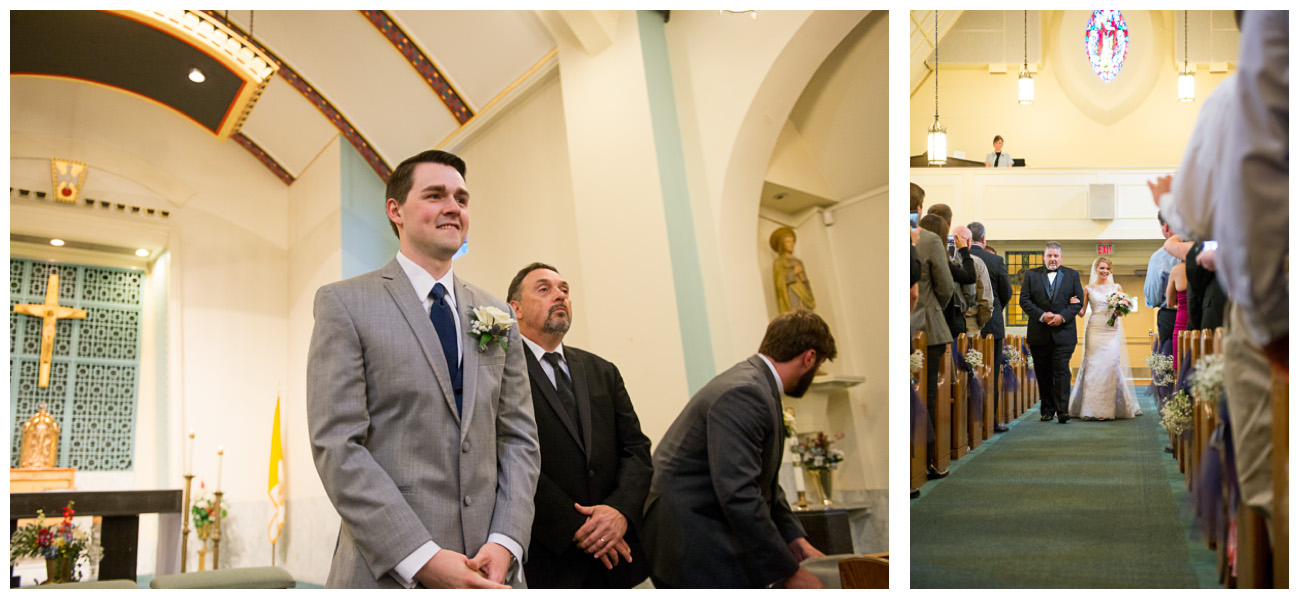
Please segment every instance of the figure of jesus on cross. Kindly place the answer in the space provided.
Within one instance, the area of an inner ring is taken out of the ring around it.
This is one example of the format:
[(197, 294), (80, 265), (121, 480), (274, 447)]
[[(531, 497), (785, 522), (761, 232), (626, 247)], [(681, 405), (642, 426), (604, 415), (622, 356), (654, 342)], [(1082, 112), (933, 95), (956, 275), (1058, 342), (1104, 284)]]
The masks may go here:
[(45, 388), (49, 386), (49, 378), (54, 338), (58, 319), (85, 319), (87, 315), (86, 310), (58, 305), (59, 289), (58, 285), (59, 277), (57, 273), (51, 273), (48, 280), (45, 304), (19, 304), (14, 306), (14, 312), (44, 319), (41, 340), (40, 365), (38, 387)]

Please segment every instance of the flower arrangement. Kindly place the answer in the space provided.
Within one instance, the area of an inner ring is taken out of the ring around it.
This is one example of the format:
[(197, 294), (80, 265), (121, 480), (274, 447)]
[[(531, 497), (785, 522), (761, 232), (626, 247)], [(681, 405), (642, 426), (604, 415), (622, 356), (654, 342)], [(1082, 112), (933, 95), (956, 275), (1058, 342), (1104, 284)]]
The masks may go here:
[(972, 369), (984, 366), (983, 357), (982, 352), (971, 347), (965, 354), (965, 358), (968, 364)]
[(784, 432), (786, 438), (792, 438), (796, 436), (796, 423), (793, 411), (793, 409), (788, 408), (783, 411)]
[(844, 437), (844, 433), (838, 433), (832, 439), (822, 432), (818, 432), (815, 436), (810, 436), (804, 440), (791, 441), (791, 450), (795, 457), (795, 462), (807, 471), (815, 471), (835, 469), (837, 464), (844, 460), (844, 453), (840, 450), (830, 448), (833, 443)]
[(1155, 353), (1148, 356), (1144, 361), (1151, 371), (1152, 381), (1155, 385), (1167, 385), (1175, 383), (1175, 376), (1172, 356), (1158, 353)]
[(1004, 345), (1003, 350), (1004, 359), (1006, 363), (1014, 367), (1025, 363), (1025, 359), (1019, 350), (1010, 345)]
[(1172, 434), (1180, 435), (1190, 428), (1192, 419), (1192, 409), (1189, 396), (1185, 391), (1179, 390), (1171, 396), (1161, 411), (1161, 425)]
[(72, 573), (73, 565), (84, 556), (92, 563), (96, 563), (103, 557), (103, 549), (98, 540), (72, 524), (74, 513), (73, 502), (63, 508), (63, 520), (57, 525), (47, 525), (43, 511), (38, 511), (37, 523), (29, 523), (17, 529), (11, 537), (11, 565), (25, 557), (40, 557), (62, 566), (49, 570), (50, 582), (74, 581), (79, 579), (79, 573)]
[[(198, 537), (202, 540), (206, 540), (211, 533), (212, 525), (215, 519), (216, 503), (215, 494), (207, 493), (204, 483), (200, 481), (200, 496), (191, 507), (192, 521)], [(226, 519), (228, 505), (222, 501), (221, 512), (221, 518)]]
[(1192, 396), (1195, 400), (1205, 402), (1216, 401), (1223, 386), (1223, 369), (1224, 361), (1222, 355), (1211, 354), (1202, 357), (1195, 363), (1189, 381)]
[(1135, 297), (1128, 296), (1120, 292), (1116, 292), (1109, 295), (1107, 299), (1108, 308), (1112, 310), (1111, 315), (1107, 323), (1108, 326), (1115, 326), (1118, 317), (1132, 313), (1136, 310), (1137, 302)]
[(1031, 370), (1034, 369), (1034, 363), (1032, 355), (1026, 357), (1026, 361), (1027, 369)]
[(910, 356), (910, 372), (914, 374), (920, 372), (924, 365), (924, 353), (918, 349), (913, 352)]
[(508, 339), (507, 333), (516, 322), (510, 315), (495, 307), (490, 306), (472, 307), (471, 315), (470, 336), (477, 338), (479, 350), (484, 351), (489, 343), (497, 341), (503, 351), (507, 351)]

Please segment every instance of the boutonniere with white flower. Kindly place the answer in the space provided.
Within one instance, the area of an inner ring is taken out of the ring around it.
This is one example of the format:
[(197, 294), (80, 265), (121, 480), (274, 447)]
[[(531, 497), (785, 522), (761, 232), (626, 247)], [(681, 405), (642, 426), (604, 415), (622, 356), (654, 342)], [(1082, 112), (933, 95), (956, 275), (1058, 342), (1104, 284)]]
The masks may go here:
[(487, 344), (495, 341), (499, 343), (502, 350), (506, 351), (508, 344), (508, 331), (517, 323), (507, 313), (493, 306), (472, 307), (471, 314), (471, 322), (469, 335), (478, 339), (478, 347), (481, 352), (486, 350)]

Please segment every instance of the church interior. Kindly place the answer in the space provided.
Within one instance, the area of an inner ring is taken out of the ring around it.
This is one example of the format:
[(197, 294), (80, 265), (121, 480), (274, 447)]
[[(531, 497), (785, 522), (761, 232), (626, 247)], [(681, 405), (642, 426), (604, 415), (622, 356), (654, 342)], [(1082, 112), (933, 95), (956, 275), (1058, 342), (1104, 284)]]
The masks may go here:
[[(940, 399), (930, 414), (944, 478), (927, 475), (925, 419), (912, 421), (911, 587), (1287, 587), (1286, 381), (1274, 388), (1271, 470), (1275, 492), (1264, 512), (1230, 506), (1203, 512), (1193, 492), (1216, 485), (1205, 463), (1217, 440), (1218, 402), (1195, 400), (1194, 432), (1169, 434), (1148, 389), (1154, 373), (1147, 362), (1158, 334), (1157, 313), (1143, 289), (1153, 256), (1166, 244), (1148, 182), (1177, 172), (1205, 101), (1238, 70), (1240, 46), (1246, 41), (1231, 10), (1017, 11), (910, 11), (910, 182), (924, 189), (922, 216), (936, 203), (952, 208), (951, 226), (982, 222), (989, 251), (1003, 259), (1013, 292), (1004, 313), (1006, 346), (1031, 357), (1025, 341), (1028, 319), (1018, 302), (1027, 271), (1043, 265), (1045, 244), (1059, 241), (1063, 266), (1077, 270), (1085, 287), (1095, 259), (1107, 257), (1124, 294), (1137, 297), (1137, 312), (1123, 317), (1125, 349), (1145, 415), (1111, 422), (1040, 423), (1037, 384), (1024, 365), (1001, 366), (1002, 388), (984, 397), (987, 418), (1010, 427), (1006, 434), (964, 425), (979, 420), (966, 377), (945, 362), (938, 386)], [(1195, 358), (1221, 353), (1222, 330), (1191, 331), (1182, 351)], [(1097, 13), (1123, 14), (1124, 36), (1090, 46)], [(1075, 387), (1084, 351), (1084, 320), (1078, 320), (1078, 341), (1069, 366)], [(977, 368), (971, 377), (993, 390), (993, 372)], [(913, 361), (913, 381), (925, 401), (925, 380)]]
[[(403, 158), (434, 147), (463, 156), (475, 201), (469, 237), (454, 272), (503, 299), (513, 273), (533, 260), (554, 264), (571, 284), (575, 321), (565, 341), (617, 364), (646, 435), (656, 444), (695, 391), (720, 372), (754, 354), (767, 323), (783, 309), (772, 281), (779, 229), (790, 228), (817, 312), (829, 325), (840, 350), (804, 398), (784, 398), (801, 434), (825, 433), (845, 455), (828, 490), (785, 458), (779, 478), (791, 504), (804, 499), (842, 553), (881, 553), (889, 550), (886, 298), (876, 283), (886, 276), (888, 11), (261, 11), (14, 11), (10, 13), (10, 327), (11, 535), (32, 491), (77, 498), (75, 523), (103, 534), (103, 564), (79, 563), (81, 578), (148, 581), (177, 573), (278, 566), (301, 588), (324, 585), (341, 523), (313, 465), (304, 403), (313, 296), (320, 286), (381, 268), (398, 250), (383, 208), (385, 179)], [(954, 147), (974, 155), (994, 133), (1007, 136), (1009, 150), (1057, 182), (1044, 189), (1030, 173), (988, 174), (962, 169), (913, 169), (911, 178), (960, 215), (982, 215), (1001, 251), (1030, 251), (1048, 236), (1067, 242), (1071, 266), (1087, 258), (1095, 236), (1111, 240), (1127, 277), (1159, 241), (1143, 180), (1175, 166), (1197, 109), (1171, 97), (1172, 13), (1153, 11), (1139, 23), (1158, 35), (1142, 53), (1151, 80), (1103, 107), (1078, 75), (1052, 64), (1055, 16), (1030, 11), (1039, 98), (1031, 110), (1015, 105), (1008, 74), (990, 74), (982, 63), (1018, 63), (1019, 29), (997, 48), (946, 49), (973, 17), (944, 17), (944, 115)], [(1088, 183), (1115, 183), (1118, 213), (1113, 220), (1090, 220), (1078, 202)], [(928, 125), (932, 82), (914, 54), (912, 133)], [(1220, 35), (1209, 16), (1193, 45), (1199, 64), (1233, 63), (1207, 36)], [(47, 565), (30, 558), (12, 570), (23, 587), (47, 579)], [(43, 464), (25, 464), (28, 428), (55, 449)], [(1224, 75), (1198, 72), (1197, 94), (1208, 93)], [(1030, 205), (1046, 211), (1039, 221), (1013, 224)], [(222, 514), (193, 517), (199, 501)], [(1130, 332), (1135, 348), (1147, 338), (1145, 326)], [(136, 535), (129, 550), (109, 543)]]

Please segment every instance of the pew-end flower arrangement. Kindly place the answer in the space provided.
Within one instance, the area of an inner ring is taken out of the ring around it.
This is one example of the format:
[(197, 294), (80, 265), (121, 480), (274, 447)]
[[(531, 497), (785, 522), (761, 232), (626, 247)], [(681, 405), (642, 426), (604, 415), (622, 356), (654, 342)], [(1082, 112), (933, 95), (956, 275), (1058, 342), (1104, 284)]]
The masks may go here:
[(983, 357), (983, 353), (976, 349), (970, 347), (965, 354), (965, 360), (972, 369), (982, 367), (984, 366)]
[(1025, 363), (1025, 358), (1018, 349), (1008, 344), (1003, 346), (1003, 357), (1005, 362), (1013, 367), (1019, 366)]
[(99, 562), (104, 555), (99, 540), (73, 525), (73, 502), (63, 508), (63, 519), (56, 524), (48, 524), (44, 512), (39, 510), (36, 522), (19, 527), (11, 537), (11, 565), (26, 557), (45, 558), (47, 566), (47, 583), (63, 583), (79, 580), (79, 573), (73, 572), (77, 562), (84, 556), (93, 564)]
[(1173, 435), (1179, 436), (1190, 429), (1192, 420), (1192, 409), (1190, 397), (1185, 390), (1179, 390), (1173, 394), (1160, 412), (1161, 418), (1161, 425)]
[(1148, 356), (1144, 361), (1150, 370), (1152, 381), (1156, 386), (1175, 384), (1175, 376), (1172, 355), (1168, 355), (1159, 353), (1155, 353)]
[(921, 371), (924, 365), (924, 355), (922, 351), (918, 349), (913, 352), (910, 356), (910, 372), (915, 375)]

